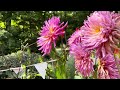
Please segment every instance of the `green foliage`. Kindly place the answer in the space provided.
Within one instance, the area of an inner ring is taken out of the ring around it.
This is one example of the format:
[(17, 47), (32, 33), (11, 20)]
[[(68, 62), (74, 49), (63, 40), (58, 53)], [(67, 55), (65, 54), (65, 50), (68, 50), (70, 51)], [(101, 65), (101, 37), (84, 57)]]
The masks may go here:
[(42, 62), (41, 55), (36, 53), (30, 53), (21, 51), (17, 51), (19, 52), (9, 54), (4, 56), (0, 56), (1, 68), (0, 66), (1, 69), (4, 69), (4, 68), (2, 68), (3, 66), (6, 68), (5, 69), (10, 67), (16, 67), (21, 66), (21, 63), (25, 65), (29, 65), (37, 63)]
[[(4, 56), (0, 56), (0, 69), (5, 69), (17, 67), (21, 67), (21, 63), (23, 68), (24, 69), (26, 69), (26, 66), (29, 65), (38, 63), (42, 62), (42, 58), (40, 54), (35, 53), (31, 53), (28, 49), (27, 51), (22, 52), (24, 51), (17, 51), (19, 52), (9, 54)], [(8, 75), (10, 79), (11, 78), (22, 78), (21, 76), (23, 75), (24, 78), (25, 73), (24, 75), (25, 71), (23, 70), (23, 72), (17, 74), (17, 76), (14, 72), (8, 71), (7, 71), (5, 75)], [(35, 69), (32, 71), (36, 71), (34, 73), (30, 72), (31, 71), (27, 72), (28, 74), (29, 72), (31, 76), (31, 74), (34, 76), (34, 79), (37, 72), (35, 68), (31, 68), (30, 70)], [(0, 77), (2, 77), (4, 74), (5, 73), (1, 73)], [(28, 77), (29, 74), (27, 75)]]

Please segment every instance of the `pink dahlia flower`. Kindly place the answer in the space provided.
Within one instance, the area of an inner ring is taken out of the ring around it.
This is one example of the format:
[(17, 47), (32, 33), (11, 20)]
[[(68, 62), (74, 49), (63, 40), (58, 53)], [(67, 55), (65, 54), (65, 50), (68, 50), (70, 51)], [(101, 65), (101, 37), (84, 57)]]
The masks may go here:
[(37, 44), (39, 48), (40, 46), (39, 50), (42, 50), (42, 53), (44, 53), (43, 56), (50, 53), (50, 52), (52, 48), (52, 44), (54, 43), (54, 48), (56, 45), (56, 40), (57, 40), (59, 36), (63, 36), (65, 32), (64, 29), (66, 28), (67, 24), (67, 23), (64, 25), (63, 26), (64, 22), (63, 21), (60, 25), (60, 18), (58, 17), (53, 16), (52, 18), (47, 21), (45, 21), (45, 24), (42, 28), (41, 32), (39, 33), (40, 37), (38, 39)]
[(85, 51), (82, 47), (81, 44), (72, 44), (70, 50), (70, 54), (73, 55), (73, 56), (75, 60), (75, 67), (79, 73), (80, 72), (84, 77), (89, 77), (93, 72), (94, 68), (93, 70), (93, 62), (91, 58), (90, 60), (90, 52)]
[(98, 73), (98, 78), (103, 79), (115, 79), (119, 78), (119, 74), (117, 66), (113, 55), (109, 54), (107, 54), (107, 55), (99, 60)]
[(113, 12), (105, 11), (96, 11), (90, 15), (86, 21), (84, 21), (84, 26), (81, 27), (82, 32), (83, 30), (83, 35), (84, 35), (82, 39), (81, 38), (83, 46), (89, 50), (91, 50), (96, 49), (97, 53), (97, 56), (102, 57), (106, 56), (105, 55), (110, 53), (113, 54), (113, 50), (119, 47), (118, 46), (118, 45), (120, 41), (118, 40), (120, 37), (120, 25), (119, 27), (120, 23), (120, 15)]
[(71, 36), (68, 40), (68, 45), (71, 46), (71, 44), (80, 43), (81, 41), (82, 34), (80, 30), (78, 28)]

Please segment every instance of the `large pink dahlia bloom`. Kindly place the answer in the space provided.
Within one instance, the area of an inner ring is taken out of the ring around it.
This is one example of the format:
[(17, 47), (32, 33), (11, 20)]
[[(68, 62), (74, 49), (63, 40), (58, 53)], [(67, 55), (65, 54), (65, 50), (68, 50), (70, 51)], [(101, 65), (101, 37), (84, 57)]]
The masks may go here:
[(84, 77), (86, 77), (90, 76), (93, 72), (94, 68), (93, 70), (93, 62), (91, 58), (90, 60), (90, 52), (85, 51), (81, 44), (72, 44), (70, 50), (70, 54), (73, 55), (73, 56), (75, 60), (75, 67), (79, 73), (80, 72)]
[(109, 54), (107, 54), (107, 55), (99, 60), (98, 73), (98, 78), (101, 79), (115, 79), (119, 78), (119, 74), (117, 66), (113, 55)]
[(120, 15), (113, 12), (105, 11), (96, 11), (90, 15), (86, 21), (84, 21), (84, 25), (81, 28), (82, 32), (84, 36), (83, 35), (82, 41), (83, 47), (84, 45), (86, 49), (91, 50), (96, 49), (97, 53), (97, 56), (102, 57), (103, 57), (107, 54), (113, 54), (113, 50), (119, 47), (118, 46), (118, 45), (120, 41), (118, 40), (120, 37)]
[(52, 18), (47, 21), (45, 21), (45, 24), (42, 28), (41, 32), (39, 33), (40, 37), (38, 39), (37, 44), (39, 48), (40, 46), (39, 50), (42, 50), (42, 53), (44, 53), (43, 56), (50, 53), (50, 52), (52, 48), (52, 44), (54, 43), (54, 48), (56, 45), (56, 40), (57, 40), (59, 36), (63, 36), (65, 32), (64, 29), (66, 28), (67, 24), (67, 23), (64, 25), (63, 26), (64, 22), (60, 23), (60, 18), (58, 17), (53, 16)]

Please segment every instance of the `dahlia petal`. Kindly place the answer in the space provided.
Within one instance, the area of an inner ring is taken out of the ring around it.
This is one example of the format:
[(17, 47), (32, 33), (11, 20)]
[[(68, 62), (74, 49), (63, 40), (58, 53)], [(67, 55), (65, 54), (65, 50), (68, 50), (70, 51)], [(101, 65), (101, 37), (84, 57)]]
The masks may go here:
[(102, 56), (105, 57), (106, 56), (106, 52), (104, 47), (102, 47)]

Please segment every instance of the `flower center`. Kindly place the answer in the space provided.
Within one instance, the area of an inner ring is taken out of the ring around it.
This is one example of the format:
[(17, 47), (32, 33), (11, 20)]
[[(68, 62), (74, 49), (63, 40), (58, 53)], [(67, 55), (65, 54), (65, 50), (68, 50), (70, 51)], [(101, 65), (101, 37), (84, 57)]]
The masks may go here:
[(53, 33), (54, 31), (53, 27), (50, 27), (50, 33)]
[(96, 29), (96, 31), (95, 29), (96, 33), (100, 32), (100, 29)]
[(100, 28), (102, 27), (99, 26), (97, 26), (93, 28), (93, 34), (98, 34), (100, 32)]
[(95, 33), (96, 33), (100, 32), (100, 28), (102, 27), (99, 26), (95, 28)]

